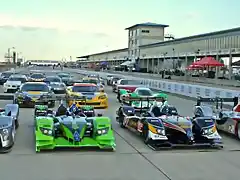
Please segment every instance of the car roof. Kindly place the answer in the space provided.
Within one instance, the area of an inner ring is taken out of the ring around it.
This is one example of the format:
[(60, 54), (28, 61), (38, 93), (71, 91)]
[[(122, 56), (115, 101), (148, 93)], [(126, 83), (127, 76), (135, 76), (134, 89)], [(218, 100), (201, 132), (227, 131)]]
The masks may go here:
[(151, 92), (151, 89), (146, 87), (139, 87), (135, 89), (138, 90), (150, 90)]
[(96, 87), (96, 85), (92, 83), (74, 83), (73, 87), (74, 86), (92, 86)]

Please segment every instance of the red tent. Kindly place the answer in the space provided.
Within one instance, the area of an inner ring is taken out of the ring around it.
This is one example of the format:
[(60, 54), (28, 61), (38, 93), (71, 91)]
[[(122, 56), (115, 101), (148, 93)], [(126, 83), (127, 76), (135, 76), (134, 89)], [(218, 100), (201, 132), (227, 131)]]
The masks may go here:
[(205, 67), (201, 65), (196, 65), (192, 64), (190, 65), (185, 69), (190, 70), (203, 69)]
[(215, 66), (213, 67), (220, 66), (225, 66), (223, 65), (225, 64), (221, 63), (212, 57), (208, 56), (210, 57), (205, 57), (200, 60), (193, 63), (192, 65), (208, 66)]

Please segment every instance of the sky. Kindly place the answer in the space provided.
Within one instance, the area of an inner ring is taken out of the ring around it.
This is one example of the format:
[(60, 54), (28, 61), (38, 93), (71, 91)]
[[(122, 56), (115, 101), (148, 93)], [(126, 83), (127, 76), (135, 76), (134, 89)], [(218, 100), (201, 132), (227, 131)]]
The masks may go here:
[(150, 22), (164, 24), (168, 24), (170, 27), (166, 29), (167, 33), (173, 34), (176, 38), (237, 27), (240, 27), (240, 13), (239, 9), (240, 5), (240, 0), (200, 0), (196, 1), (188, 0), (149, 0), (147, 1), (135, 0), (47, 0), (14, 0), (10, 1), (2, 1), (0, 8), (0, 55), (3, 60), (8, 48), (15, 47), (16, 51), (27, 59), (56, 60), (60, 60), (63, 58), (69, 59), (70, 55), (74, 59), (75, 57), (94, 53), (127, 47), (127, 32), (125, 28), (138, 23)]

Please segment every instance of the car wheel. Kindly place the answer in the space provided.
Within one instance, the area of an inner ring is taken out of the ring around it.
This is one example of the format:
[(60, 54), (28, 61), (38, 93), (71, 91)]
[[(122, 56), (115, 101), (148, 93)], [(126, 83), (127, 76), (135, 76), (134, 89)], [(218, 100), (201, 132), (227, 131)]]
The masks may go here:
[(14, 145), (15, 140), (16, 130), (16, 125), (14, 123), (13, 128), (11, 134), (12, 142)]
[(149, 131), (146, 125), (144, 125), (143, 130), (143, 134), (142, 134), (144, 139), (144, 143), (147, 144), (149, 144), (150, 139), (149, 138)]
[(19, 122), (16, 118), (15, 123), (15, 129), (18, 129), (19, 125)]
[(237, 126), (237, 136), (239, 140), (240, 138), (240, 123), (238, 123)]

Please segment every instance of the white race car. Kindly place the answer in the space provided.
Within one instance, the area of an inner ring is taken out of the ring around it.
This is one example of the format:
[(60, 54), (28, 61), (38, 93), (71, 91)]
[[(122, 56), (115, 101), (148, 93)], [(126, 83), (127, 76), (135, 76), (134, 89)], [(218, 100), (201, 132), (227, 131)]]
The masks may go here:
[(8, 80), (4, 83), (3, 87), (4, 93), (15, 93), (20, 87), (23, 83), (27, 82), (27, 78), (26, 75), (20, 75), (15, 74), (15, 75), (10, 76)]

